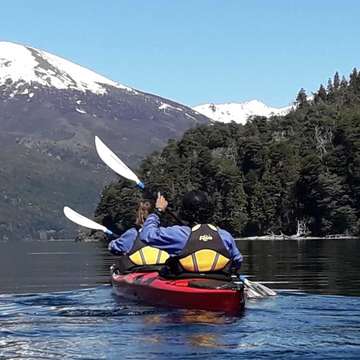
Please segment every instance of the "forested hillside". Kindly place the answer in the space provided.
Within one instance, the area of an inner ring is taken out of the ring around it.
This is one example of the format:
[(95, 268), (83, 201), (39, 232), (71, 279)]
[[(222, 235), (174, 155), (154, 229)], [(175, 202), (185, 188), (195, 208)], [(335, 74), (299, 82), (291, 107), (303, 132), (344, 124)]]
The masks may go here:
[[(187, 131), (180, 141), (170, 141), (161, 153), (154, 153), (143, 161), (138, 173), (153, 190), (160, 189), (165, 193), (174, 209), (179, 207), (182, 193), (192, 189), (200, 189), (208, 192), (215, 204), (215, 217), (209, 220), (227, 229), (237, 236), (263, 235), (273, 233), (295, 234), (298, 222), (306, 227), (308, 234), (315, 235), (344, 234), (360, 234), (360, 74), (355, 68), (348, 79), (340, 79), (337, 72), (325, 88), (322, 84), (310, 101), (303, 89), (297, 95), (295, 108), (288, 115), (269, 118), (253, 117), (245, 125), (216, 123)], [(106, 215), (119, 224), (129, 209), (129, 203), (122, 199), (131, 197), (134, 191), (123, 182), (106, 188), (96, 214), (100, 218)]]
[(100, 161), (94, 148), (94, 135), (99, 136), (130, 165), (139, 164), (142, 159), (156, 149), (162, 149), (170, 138), (180, 138), (186, 130), (199, 124), (209, 123), (210, 119), (185, 106), (158, 96), (142, 92), (117, 83), (81, 66), (41, 50), (18, 44), (0, 41), (0, 141), (1, 145), (0, 162), (0, 241), (31, 239), (68, 238), (73, 236), (76, 227), (63, 216), (62, 209), (64, 205), (72, 206), (85, 214), (91, 213), (99, 200), (99, 195), (106, 184), (115, 177)]

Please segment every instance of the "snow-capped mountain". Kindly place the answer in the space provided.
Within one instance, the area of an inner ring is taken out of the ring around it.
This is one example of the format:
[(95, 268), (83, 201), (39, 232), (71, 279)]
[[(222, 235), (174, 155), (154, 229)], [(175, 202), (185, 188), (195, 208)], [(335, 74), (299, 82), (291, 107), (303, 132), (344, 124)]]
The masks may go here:
[(291, 110), (292, 106), (289, 106), (281, 108), (276, 108), (270, 107), (266, 105), (260, 101), (256, 100), (246, 101), (248, 102), (236, 103), (214, 104), (213, 103), (196, 106), (192, 109), (216, 121), (227, 123), (234, 121), (242, 124), (246, 123), (247, 119), (252, 116), (262, 116), (269, 117), (273, 115), (285, 115)]
[(15, 237), (39, 237), (39, 231), (55, 230), (55, 237), (66, 237), (74, 228), (62, 217), (61, 209), (65, 204), (72, 206), (85, 214), (93, 213), (104, 185), (113, 175), (100, 161), (94, 148), (94, 136), (97, 135), (130, 166), (135, 166), (149, 153), (166, 145), (168, 139), (181, 137), (186, 130), (196, 125), (209, 123), (210, 119), (186, 106), (161, 97), (130, 88), (108, 79), (62, 58), (34, 48), (7, 42), (0, 42), (0, 141), (1, 145), (0, 160), (0, 240)]
[[(43, 51), (30, 47), (8, 42), (0, 42), (0, 86), (8, 84), (9, 82), (16, 83), (36, 83), (43, 86), (52, 87), (59, 89), (70, 89), (82, 91), (90, 91), (96, 94), (102, 94), (106, 92), (106, 85), (129, 90), (133, 90), (127, 87), (110, 80), (92, 71), (59, 57)], [(15, 89), (13, 95), (17, 94)]]

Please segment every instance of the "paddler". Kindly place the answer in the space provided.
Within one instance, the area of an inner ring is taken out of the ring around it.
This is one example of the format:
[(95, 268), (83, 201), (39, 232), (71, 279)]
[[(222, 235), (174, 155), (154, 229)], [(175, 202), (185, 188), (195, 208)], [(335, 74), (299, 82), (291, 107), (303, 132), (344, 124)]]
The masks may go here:
[(170, 274), (178, 275), (189, 273), (215, 274), (230, 275), (238, 272), (240, 268), (243, 258), (239, 251), (231, 234), (225, 230), (208, 223), (213, 214), (213, 209), (208, 196), (205, 192), (195, 190), (189, 192), (184, 195), (180, 215), (182, 219), (188, 222), (190, 226), (179, 225), (167, 227), (160, 226), (160, 221), (169, 203), (162, 194), (158, 193), (154, 210), (146, 219), (140, 234), (140, 239), (145, 243), (165, 251), (171, 256), (167, 263)]
[(152, 210), (153, 208), (150, 201), (145, 200), (140, 202), (136, 214), (135, 224), (126, 231), (118, 238), (109, 242), (108, 249), (112, 254), (120, 256), (116, 264), (113, 269), (121, 273), (126, 272), (130, 272), (134, 270), (153, 271), (160, 269), (168, 258), (169, 256), (166, 251), (150, 246), (141, 241), (139, 237), (139, 234), (146, 218)]

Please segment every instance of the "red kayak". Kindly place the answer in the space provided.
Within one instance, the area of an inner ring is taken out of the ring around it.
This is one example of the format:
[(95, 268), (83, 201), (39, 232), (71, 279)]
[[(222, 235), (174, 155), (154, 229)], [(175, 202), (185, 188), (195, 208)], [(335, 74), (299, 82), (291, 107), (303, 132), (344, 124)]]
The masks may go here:
[(112, 279), (113, 291), (118, 295), (126, 298), (140, 301), (152, 305), (177, 308), (198, 309), (213, 311), (219, 311), (229, 313), (237, 313), (244, 310), (246, 294), (241, 283), (236, 284), (229, 282), (217, 280), (201, 278), (173, 279), (166, 279), (162, 277), (156, 272), (135, 272), (127, 274), (112, 274)]

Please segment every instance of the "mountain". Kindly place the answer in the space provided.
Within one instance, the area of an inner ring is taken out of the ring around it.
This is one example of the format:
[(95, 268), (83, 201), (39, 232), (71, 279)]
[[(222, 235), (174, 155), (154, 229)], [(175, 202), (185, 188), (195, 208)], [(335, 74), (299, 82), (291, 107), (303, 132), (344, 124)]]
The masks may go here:
[(247, 120), (250, 116), (262, 116), (269, 117), (273, 115), (285, 115), (291, 110), (292, 106), (289, 106), (281, 108), (276, 108), (270, 107), (261, 102), (257, 100), (252, 100), (247, 102), (237, 103), (215, 104), (206, 104), (195, 106), (193, 109), (199, 113), (204, 115), (216, 121), (227, 123), (234, 121), (237, 123), (245, 124)]
[(31, 47), (7, 42), (0, 42), (0, 139), (1, 143), (0, 162), (0, 239), (47, 238), (51, 233), (55, 237), (66, 237), (73, 234), (75, 228), (62, 216), (62, 206), (69, 205), (88, 215), (92, 215), (102, 189), (114, 176), (98, 159), (94, 146), (94, 136), (98, 135), (126, 162), (134, 167), (149, 153), (163, 147), (170, 138), (179, 138), (188, 128), (211, 122), (207, 117), (181, 104), (119, 84), (62, 58)]

